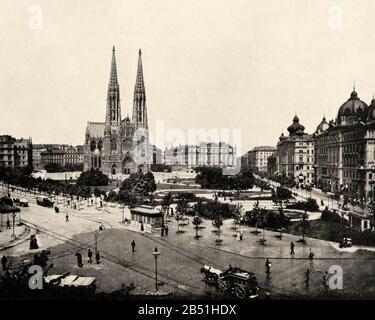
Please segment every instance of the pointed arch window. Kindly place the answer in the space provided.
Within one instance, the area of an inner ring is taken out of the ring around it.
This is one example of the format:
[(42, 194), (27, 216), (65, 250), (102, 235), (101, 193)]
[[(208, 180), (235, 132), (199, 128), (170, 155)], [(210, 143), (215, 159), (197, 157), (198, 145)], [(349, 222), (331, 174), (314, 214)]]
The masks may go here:
[(113, 139), (112, 141), (111, 139), (111, 150), (117, 150), (117, 140)]

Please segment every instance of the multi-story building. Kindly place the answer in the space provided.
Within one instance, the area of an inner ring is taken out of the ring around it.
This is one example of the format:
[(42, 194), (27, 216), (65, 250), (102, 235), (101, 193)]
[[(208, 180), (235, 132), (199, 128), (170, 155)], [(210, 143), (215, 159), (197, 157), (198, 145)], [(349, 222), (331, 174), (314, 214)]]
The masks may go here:
[(73, 147), (75, 146), (70, 146), (66, 148), (65, 149), (65, 164), (69, 164), (73, 165), (82, 164), (84, 163), (84, 150), (83, 146), (79, 146)]
[(285, 136), (282, 132), (277, 145), (277, 165), (279, 174), (293, 178), (295, 182), (301, 185), (313, 184), (314, 180), (314, 142), (313, 135), (304, 132), (305, 127), (299, 123), (299, 119), (296, 114), (293, 120), (293, 122), (288, 128), (289, 136)]
[(38, 144), (33, 146), (33, 151), (34, 169), (44, 169), (44, 166), (48, 164), (57, 164), (61, 166), (84, 164), (84, 150), (83, 146), (61, 145), (57, 144), (49, 145)]
[(0, 138), (0, 165), (4, 166), (15, 167), (23, 167), (32, 165), (32, 142), (30, 138), (28, 139), (20, 138), (22, 139), (17, 139), (9, 135), (2, 135)]
[(175, 147), (167, 148), (164, 153), (164, 160), (166, 165), (170, 165), (175, 169), (180, 169), (202, 166), (232, 167), (236, 165), (236, 148), (224, 142), (215, 143), (211, 142), (209, 143), (203, 142), (198, 145), (180, 145)]
[(267, 172), (269, 175), (273, 175), (277, 173), (278, 168), (277, 167), (277, 154), (275, 151), (269, 158), (268, 156), (267, 163)]
[(273, 155), (278, 150), (274, 147), (270, 146), (258, 146), (247, 152), (244, 156), (243, 162), (242, 164), (249, 168), (250, 168), (258, 172), (267, 172), (268, 164), (268, 158)]
[(370, 106), (360, 100), (357, 93), (354, 89), (347, 101), (341, 105), (338, 111), (337, 118), (327, 123), (324, 119), (317, 129), (314, 135), (316, 155), (315, 172), (315, 183), (319, 188), (334, 192), (346, 190), (355, 197), (361, 200), (367, 200), (374, 198), (375, 190), (375, 99), (372, 99)]
[(47, 149), (46, 145), (42, 144), (33, 144), (32, 149), (32, 158), (33, 166), (35, 170), (39, 170), (43, 169), (41, 153), (47, 150), (45, 149)]
[(61, 166), (65, 166), (65, 151), (63, 147), (46, 147), (48, 148), (40, 153), (41, 157), (41, 166), (44, 168), (45, 165), (52, 164), (57, 164)]

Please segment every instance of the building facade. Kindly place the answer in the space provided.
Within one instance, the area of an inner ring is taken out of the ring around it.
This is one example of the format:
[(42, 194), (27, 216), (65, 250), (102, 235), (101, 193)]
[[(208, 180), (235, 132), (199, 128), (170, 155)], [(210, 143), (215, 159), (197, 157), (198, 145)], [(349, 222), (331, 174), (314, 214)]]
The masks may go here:
[(207, 143), (203, 142), (198, 145), (180, 145), (175, 147), (167, 148), (164, 153), (164, 158), (165, 164), (171, 166), (175, 169), (182, 169), (203, 166), (232, 167), (236, 165), (236, 148), (224, 142), (214, 143)]
[(314, 183), (314, 160), (315, 156), (313, 135), (304, 132), (305, 127), (299, 123), (299, 119), (296, 114), (293, 120), (293, 122), (288, 128), (289, 136), (285, 136), (282, 132), (277, 145), (277, 162), (278, 174), (287, 176), (294, 179), (295, 182), (300, 185), (309, 185)]
[(268, 158), (274, 154), (275, 154), (277, 150), (275, 147), (269, 146), (258, 146), (247, 152), (244, 156), (243, 162), (242, 164), (246, 167), (250, 168), (256, 171), (257, 172), (267, 172), (268, 164)]
[(32, 140), (23, 138), (17, 139), (9, 135), (0, 135), (0, 165), (7, 167), (23, 167), (32, 165)]
[(112, 174), (126, 174), (140, 172), (149, 172), (152, 161), (152, 147), (149, 143), (148, 125), (145, 88), (143, 76), (143, 71), (141, 55), (141, 49), (139, 53), (136, 80), (134, 91), (132, 120), (128, 116), (123, 119), (121, 118), (120, 91), (117, 75), (117, 70), (115, 53), (115, 49), (113, 46), (110, 76), (107, 93), (106, 115), (104, 122), (88, 122), (85, 135), (84, 154), (84, 170), (95, 168), (100, 170), (107, 175)]
[(367, 201), (374, 198), (375, 188), (375, 99), (372, 100), (369, 106), (359, 98), (357, 93), (354, 88), (348, 100), (341, 105), (338, 111), (337, 118), (331, 121), (327, 124), (324, 119), (317, 129), (314, 136), (316, 152), (315, 177), (315, 182), (318, 188), (333, 192), (337, 192), (345, 190), (354, 197), (358, 199)]

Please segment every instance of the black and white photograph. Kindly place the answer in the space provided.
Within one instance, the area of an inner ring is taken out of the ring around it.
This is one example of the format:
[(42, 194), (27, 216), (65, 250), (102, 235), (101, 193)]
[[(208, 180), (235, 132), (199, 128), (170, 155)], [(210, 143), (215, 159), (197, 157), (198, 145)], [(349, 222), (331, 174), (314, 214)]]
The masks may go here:
[[(373, 300), (375, 296), (375, 32), (374, 25), (375, 2), (370, 0), (232, 0), (1, 0), (0, 21), (0, 254), (0, 302), (23, 300), (122, 301), (145, 319), (158, 317), (176, 319), (184, 315), (226, 316), (234, 319), (240, 308), (270, 301)], [(184, 301), (178, 306), (166, 306), (173, 301)]]

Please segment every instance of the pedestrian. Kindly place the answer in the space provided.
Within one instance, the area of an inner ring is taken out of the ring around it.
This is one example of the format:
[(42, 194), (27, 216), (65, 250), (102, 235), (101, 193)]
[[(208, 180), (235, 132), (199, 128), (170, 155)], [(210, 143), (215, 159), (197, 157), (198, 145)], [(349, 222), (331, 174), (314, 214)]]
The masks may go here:
[(134, 254), (135, 250), (135, 241), (133, 240), (131, 244), (132, 248), (132, 251)]
[(97, 251), (95, 256), (96, 260), (96, 263), (99, 264), (100, 264), (100, 255), (99, 251)]
[(4, 254), (1, 260), (3, 272), (4, 271), (7, 269), (7, 261), (8, 261), (6, 256)]
[(307, 269), (305, 275), (305, 281), (306, 287), (309, 287), (310, 273), (310, 269)]
[(83, 266), (82, 260), (82, 256), (78, 251), (75, 255), (77, 259), (77, 263), (78, 267), (82, 268)]
[(271, 274), (271, 269), (272, 265), (268, 258), (266, 260), (265, 266), (267, 275), (269, 276), (270, 272)]
[(65, 222), (69, 222), (69, 214), (67, 213), (65, 218), (66, 218)]
[(10, 222), (9, 218), (7, 218), (6, 225), (6, 229), (11, 229)]
[(161, 228), (161, 235), (163, 238), (164, 235), (164, 230), (165, 232), (164, 227), (163, 225)]
[(102, 200), (100, 200), (100, 207), (104, 206), (103, 205)]
[(102, 231), (104, 228), (103, 224), (104, 223), (100, 222), (99, 227), (99, 231)]
[(91, 199), (91, 205), (93, 205), (93, 199)]
[(88, 263), (92, 263), (92, 257), (93, 253), (92, 253), (91, 249), (88, 249)]
[(312, 261), (314, 257), (314, 253), (310, 247), (309, 252), (309, 259)]
[(244, 240), (243, 239), (243, 233), (241, 228), (240, 230), (240, 241)]
[(328, 289), (328, 272), (326, 272), (328, 271), (324, 272), (323, 277), (323, 284), (326, 290)]
[(169, 230), (167, 225), (166, 227), (165, 225), (165, 235), (168, 236), (168, 230)]
[(239, 241), (240, 241), (240, 234), (238, 231), (236, 235), (236, 240)]
[(295, 247), (294, 242), (291, 242), (290, 247), (290, 255), (293, 255), (293, 257), (295, 253), (294, 252), (294, 245)]
[(141, 232), (145, 231), (144, 230), (144, 225), (142, 221), (141, 223)]

